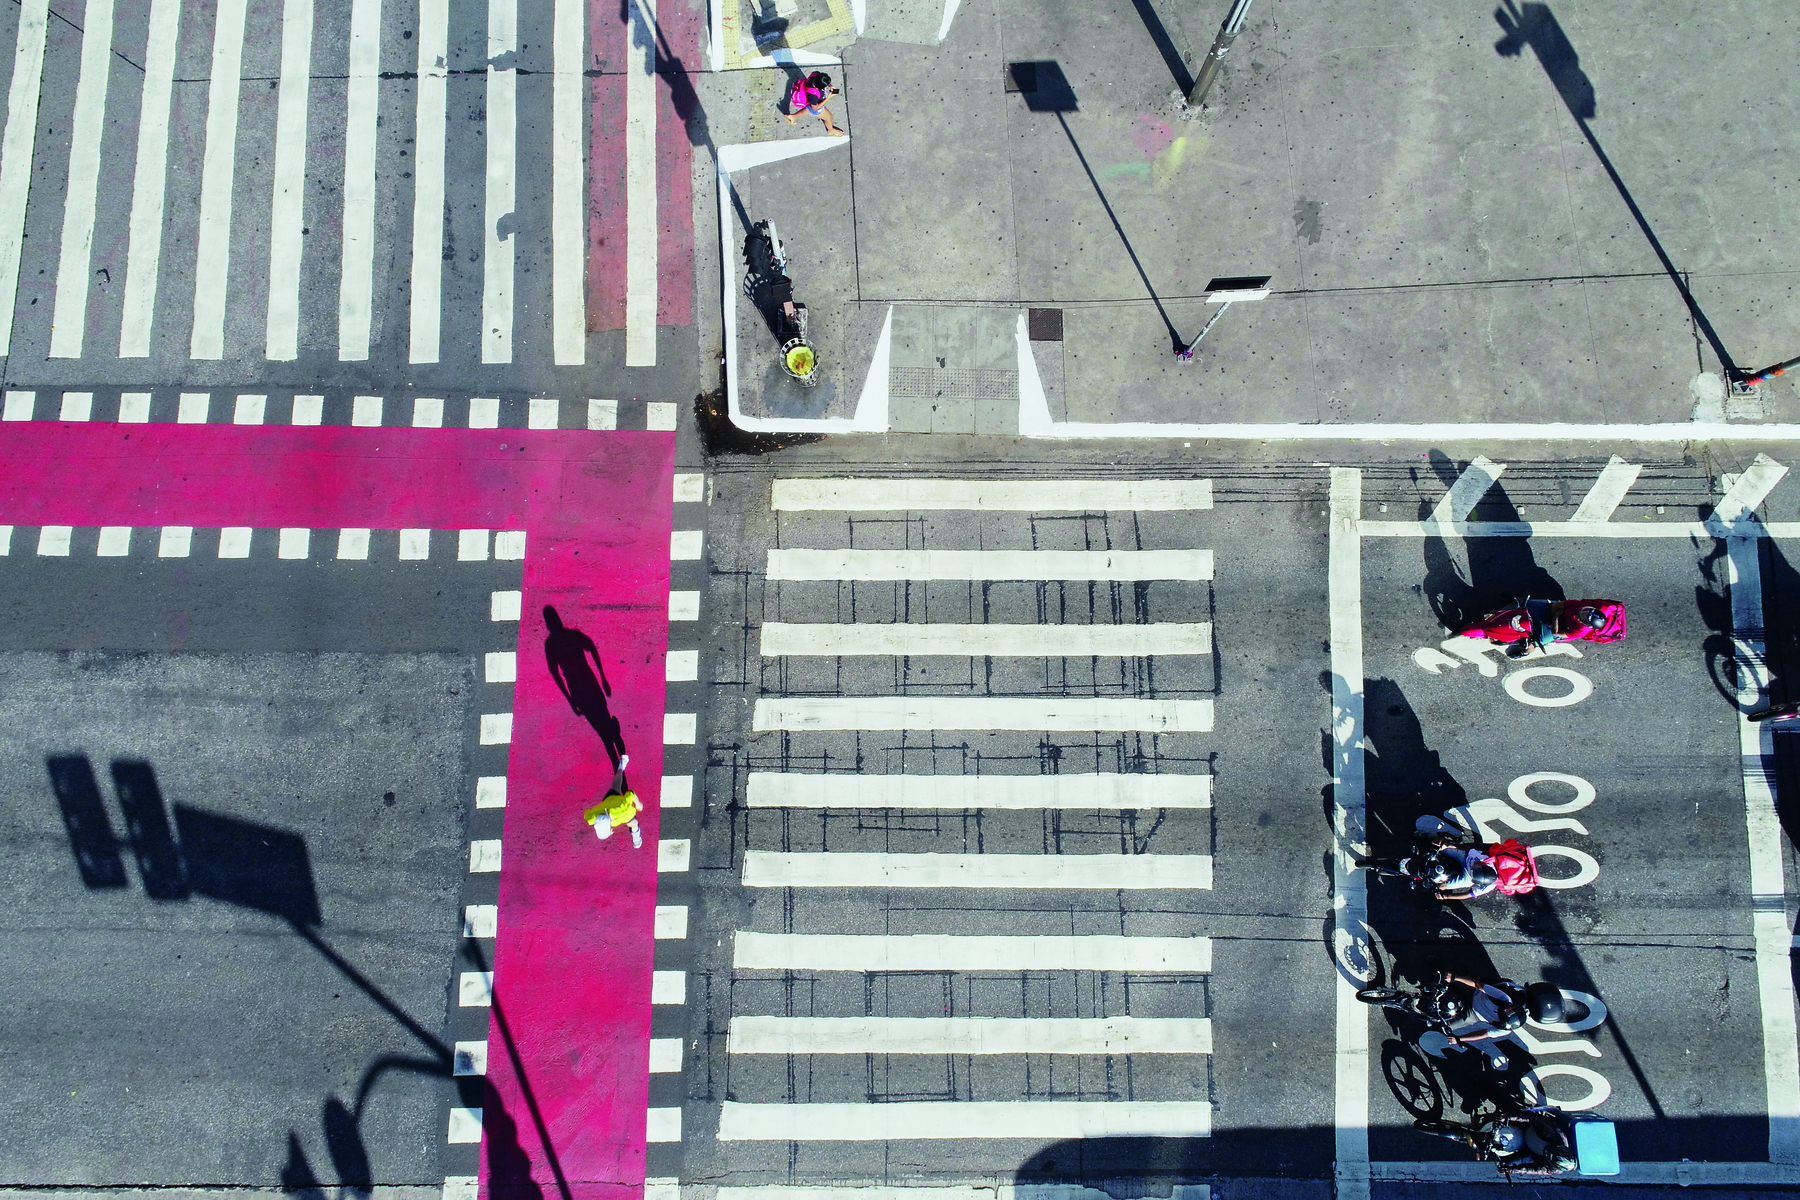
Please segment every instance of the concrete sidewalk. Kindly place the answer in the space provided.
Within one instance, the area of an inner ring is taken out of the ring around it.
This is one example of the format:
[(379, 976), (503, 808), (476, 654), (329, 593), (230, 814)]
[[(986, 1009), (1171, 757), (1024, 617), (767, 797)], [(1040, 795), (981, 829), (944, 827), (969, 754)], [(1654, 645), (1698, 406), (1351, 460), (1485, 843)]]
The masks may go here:
[[(853, 418), (869, 429), (1018, 432), (1017, 400), (1041, 390), (1050, 421), (1188, 423), (1574, 423), (1787, 422), (1800, 418), (1800, 390), (1780, 379), (1747, 401), (1723, 395), (1721, 351), (1743, 371), (1800, 353), (1800, 234), (1790, 216), (1800, 144), (1800, 71), (1787, 56), (1785, 5), (1751, 0), (1716, 11), (1615, 0), (1503, 9), (1420, 0), (1330, 7), (1258, 0), (1203, 115), (1185, 112), (1178, 93), (1224, 12), (1127, 1), (963, 0), (936, 46), (945, 13), (868, 0), (861, 33), (828, 69), (845, 89), (832, 105), (849, 143), (733, 171), (726, 254), (741, 279), (743, 219), (777, 218), (822, 357), (822, 385), (793, 389), (778, 375), (772, 336), (740, 294), (735, 309), (738, 402), (745, 417)], [(746, 66), (699, 79), (714, 145), (755, 145), (821, 136), (813, 117), (791, 127), (774, 111), (792, 69)], [(1188, 363), (1171, 354), (1210, 315), (1201, 295), (1213, 276), (1272, 275), (1270, 298), (1231, 309)], [(1072, 94), (1060, 106), (1008, 88), (1008, 63), (1056, 63)], [(695, 196), (702, 237), (721, 226), (715, 193)], [(836, 31), (813, 57), (828, 58), (847, 35), (822, 16), (811, 27)], [(715, 307), (702, 346), (724, 345)], [(1014, 336), (1025, 310), (1037, 309), (1028, 338)], [(754, 63), (743, 33), (731, 61)], [(702, 285), (719, 260), (702, 252)]]

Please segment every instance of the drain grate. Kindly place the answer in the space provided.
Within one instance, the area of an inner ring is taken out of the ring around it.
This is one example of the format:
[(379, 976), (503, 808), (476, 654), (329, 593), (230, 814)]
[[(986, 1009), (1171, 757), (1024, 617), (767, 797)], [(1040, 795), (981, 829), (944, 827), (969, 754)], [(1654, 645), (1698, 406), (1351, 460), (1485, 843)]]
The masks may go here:
[(1019, 373), (1015, 370), (964, 368), (900, 368), (891, 368), (889, 384), (890, 395), (902, 397), (1007, 400), (1017, 399), (1019, 390)]

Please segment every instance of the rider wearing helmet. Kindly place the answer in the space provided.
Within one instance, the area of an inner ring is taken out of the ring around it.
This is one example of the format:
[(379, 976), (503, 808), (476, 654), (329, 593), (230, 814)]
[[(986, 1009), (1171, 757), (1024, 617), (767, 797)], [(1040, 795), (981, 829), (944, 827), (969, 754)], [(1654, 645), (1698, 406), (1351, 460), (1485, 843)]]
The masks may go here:
[(1425, 878), (1433, 887), (1436, 898), (1441, 901), (1473, 899), (1486, 895), (1497, 887), (1500, 878), (1483, 848), (1450, 846), (1439, 850), (1426, 866)]
[[(1526, 990), (1517, 984), (1506, 980), (1486, 982), (1445, 972), (1442, 976), (1444, 982), (1470, 989), (1469, 1010), (1463, 1020), (1451, 1026), (1449, 1040), (1453, 1045), (1462, 1046), (1502, 1039), (1525, 1024), (1526, 1016)], [(1497, 1050), (1487, 1046), (1480, 1046), (1490, 1054), (1498, 1054)]]

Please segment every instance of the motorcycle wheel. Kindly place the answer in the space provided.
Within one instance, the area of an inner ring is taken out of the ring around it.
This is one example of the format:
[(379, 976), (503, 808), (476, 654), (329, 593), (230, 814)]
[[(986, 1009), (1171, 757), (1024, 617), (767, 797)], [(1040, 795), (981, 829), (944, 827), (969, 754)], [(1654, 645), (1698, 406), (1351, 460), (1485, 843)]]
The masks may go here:
[(1438, 1119), (1423, 1118), (1414, 1120), (1414, 1128), (1418, 1131), (1467, 1144), (1470, 1140), (1470, 1130), (1461, 1125)]
[(1787, 704), (1760, 709), (1747, 714), (1747, 719), (1754, 722), (1789, 719), (1800, 715), (1800, 705), (1792, 704)]
[(1356, 998), (1365, 1003), (1387, 1007), (1404, 1009), (1406, 1002), (1410, 999), (1405, 992), (1392, 988), (1375, 987), (1362, 989), (1356, 992)]

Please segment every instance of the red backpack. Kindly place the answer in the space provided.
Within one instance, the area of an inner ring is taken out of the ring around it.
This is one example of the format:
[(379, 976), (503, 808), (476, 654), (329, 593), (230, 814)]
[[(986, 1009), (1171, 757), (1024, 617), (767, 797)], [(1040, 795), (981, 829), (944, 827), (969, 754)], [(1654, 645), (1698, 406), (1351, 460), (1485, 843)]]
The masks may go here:
[(1540, 884), (1536, 861), (1530, 849), (1513, 838), (1489, 846), (1485, 851), (1499, 878), (1498, 890), (1507, 895), (1520, 895), (1533, 891)]

